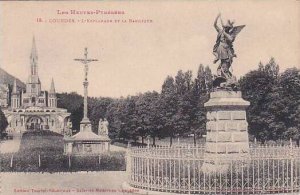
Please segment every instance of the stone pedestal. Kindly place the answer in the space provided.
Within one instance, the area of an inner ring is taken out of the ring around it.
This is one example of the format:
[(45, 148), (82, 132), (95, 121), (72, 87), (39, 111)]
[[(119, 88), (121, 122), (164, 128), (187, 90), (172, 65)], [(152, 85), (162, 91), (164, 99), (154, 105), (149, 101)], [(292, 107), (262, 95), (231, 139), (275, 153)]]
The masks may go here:
[(207, 110), (207, 123), (206, 127), (207, 131), (205, 151), (204, 157), (205, 161), (202, 168), (205, 171), (226, 171), (231, 160), (245, 158), (249, 156), (248, 126), (246, 118), (246, 109), (250, 104), (249, 102), (242, 99), (241, 92), (239, 91), (217, 90), (219, 91), (211, 92), (209, 101), (204, 104)]
[(101, 153), (108, 152), (110, 149), (110, 140), (108, 136), (104, 136), (98, 135), (93, 132), (92, 131), (91, 124), (88, 118), (85, 118), (81, 121), (80, 126), (80, 132), (70, 137), (65, 137), (64, 140), (64, 154), (69, 155), (100, 155)]

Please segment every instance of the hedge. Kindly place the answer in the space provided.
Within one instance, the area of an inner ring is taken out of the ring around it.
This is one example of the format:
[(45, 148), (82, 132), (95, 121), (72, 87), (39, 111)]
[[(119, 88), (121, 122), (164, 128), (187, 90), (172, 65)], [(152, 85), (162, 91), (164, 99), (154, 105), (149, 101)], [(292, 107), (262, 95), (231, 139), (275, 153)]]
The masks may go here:
[[(49, 152), (50, 153), (38, 154), (37, 152), (22, 152), (24, 153), (6, 154), (0, 154), (0, 172), (62, 172), (85, 171), (125, 171), (126, 167), (125, 162), (125, 152), (110, 152), (102, 154), (99, 156), (66, 156), (62, 154), (53, 153)], [(40, 155), (40, 164), (39, 161), (39, 155)], [(11, 165), (11, 160), (12, 159), (12, 168)], [(13, 160), (12, 156), (13, 154)]]

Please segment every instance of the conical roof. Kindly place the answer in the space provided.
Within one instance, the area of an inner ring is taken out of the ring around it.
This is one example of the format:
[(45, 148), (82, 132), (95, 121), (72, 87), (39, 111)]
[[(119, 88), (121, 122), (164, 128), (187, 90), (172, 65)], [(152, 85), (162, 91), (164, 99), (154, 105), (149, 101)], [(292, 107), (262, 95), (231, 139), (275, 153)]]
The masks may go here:
[(31, 58), (38, 59), (37, 51), (36, 47), (35, 38), (33, 35), (32, 46), (30, 58), (33, 59)]
[(106, 141), (106, 142), (110, 141), (110, 138), (109, 138), (105, 136), (98, 135), (91, 131), (81, 131), (76, 134), (70, 137), (66, 138), (65, 139), (65, 140), (80, 141)]
[(49, 93), (51, 94), (55, 94), (56, 92), (55, 91), (55, 87), (53, 78), (52, 77), (51, 85)]

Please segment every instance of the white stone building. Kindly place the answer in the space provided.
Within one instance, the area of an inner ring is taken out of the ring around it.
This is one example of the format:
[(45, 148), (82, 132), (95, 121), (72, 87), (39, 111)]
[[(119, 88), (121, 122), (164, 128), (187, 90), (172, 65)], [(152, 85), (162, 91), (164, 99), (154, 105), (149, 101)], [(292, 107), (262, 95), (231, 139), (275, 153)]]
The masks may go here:
[(6, 131), (9, 133), (18, 133), (23, 132), (29, 130), (50, 130), (59, 133), (63, 134), (67, 130), (67, 126), (70, 114), (66, 109), (57, 108), (57, 100), (53, 78), (51, 83), (51, 87), (49, 91), (42, 91), (41, 86), (41, 82), (39, 78), (38, 71), (38, 57), (36, 48), (35, 39), (33, 38), (32, 48), (30, 58), (30, 74), (26, 83), (26, 91), (19, 91), (15, 80), (13, 88), (10, 99), (10, 105), (5, 107), (4, 105), (2, 109), (7, 119), (9, 124)]

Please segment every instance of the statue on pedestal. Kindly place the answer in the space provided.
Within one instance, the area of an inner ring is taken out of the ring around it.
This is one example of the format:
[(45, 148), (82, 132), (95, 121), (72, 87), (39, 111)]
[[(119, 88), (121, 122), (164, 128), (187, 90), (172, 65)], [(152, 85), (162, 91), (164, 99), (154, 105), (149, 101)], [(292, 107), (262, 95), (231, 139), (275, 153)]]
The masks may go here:
[(108, 126), (109, 124), (106, 118), (103, 119), (105, 120), (100, 119), (99, 121), (98, 134), (99, 135), (109, 136), (108, 135)]
[(64, 135), (69, 137), (72, 136), (72, 121), (71, 123), (70, 118), (68, 118), (66, 125), (64, 128)]
[[(206, 128), (207, 130), (204, 157), (204, 162), (201, 168), (204, 173), (228, 173), (232, 165), (230, 159), (243, 159), (246, 163), (250, 156), (248, 129), (246, 110), (250, 103), (242, 98), (242, 93), (238, 90), (237, 81), (230, 70), (233, 60), (236, 55), (233, 48), (233, 43), (237, 35), (245, 26), (245, 25), (233, 27), (233, 22), (228, 20), (227, 24), (223, 24), (219, 14), (215, 20), (214, 25), (218, 33), (217, 40), (213, 50), (215, 57), (214, 63), (220, 61), (217, 71), (217, 75), (213, 82), (214, 90), (210, 94), (210, 98), (204, 105), (207, 111), (207, 117)], [(219, 18), (222, 24), (222, 28), (219, 28), (217, 24)]]
[[(220, 63), (217, 70), (217, 77), (214, 81), (213, 83), (214, 87), (230, 87), (235, 88), (236, 86), (236, 80), (234, 76), (232, 74), (230, 70), (231, 65), (234, 57), (237, 57), (234, 51), (233, 47), (233, 43), (235, 39), (238, 34), (245, 26), (246, 25), (234, 26), (233, 27), (234, 22), (229, 20), (228, 20), (226, 24), (224, 24), (221, 18), (221, 14), (219, 14), (216, 18), (214, 24), (215, 29), (218, 33), (216, 42), (213, 49), (213, 54), (214, 54), (216, 58), (215, 57), (214, 63), (216, 63), (220, 60)], [(218, 23), (219, 18), (220, 19), (222, 26), (222, 28), (219, 27), (217, 23)]]

